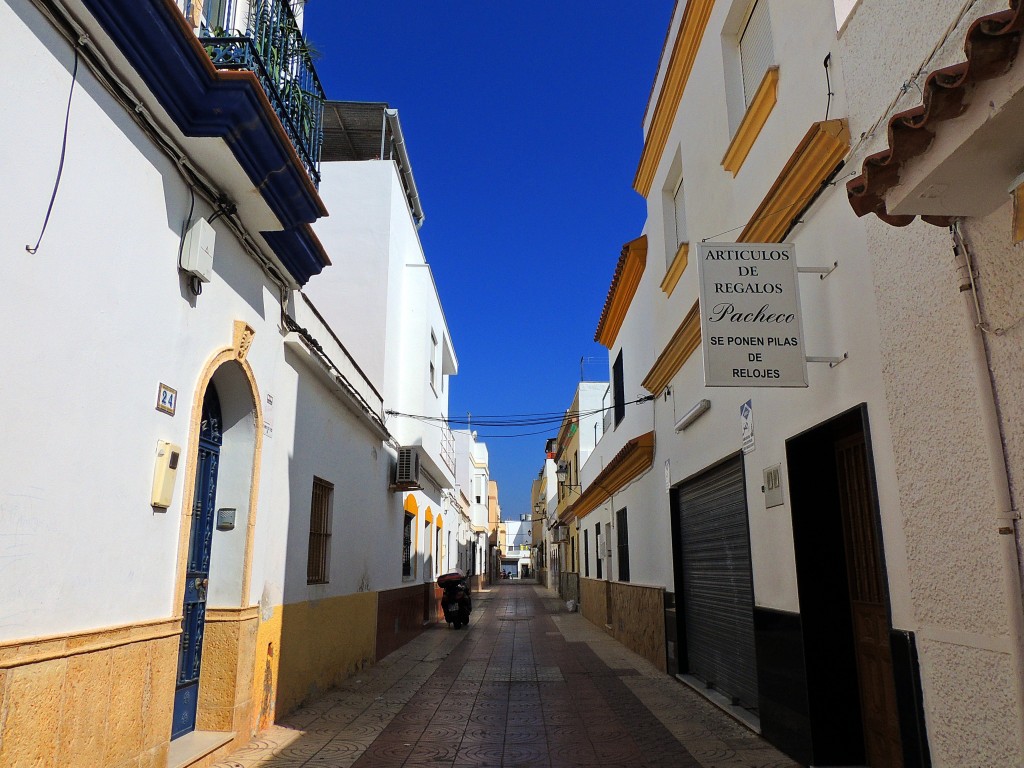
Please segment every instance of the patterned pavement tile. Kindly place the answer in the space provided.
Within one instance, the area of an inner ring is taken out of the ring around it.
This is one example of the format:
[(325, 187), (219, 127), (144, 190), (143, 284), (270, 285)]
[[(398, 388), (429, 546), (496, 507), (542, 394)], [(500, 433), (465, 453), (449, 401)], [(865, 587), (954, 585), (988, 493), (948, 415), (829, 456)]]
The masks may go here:
[(499, 586), (475, 595), (473, 619), (469, 630), (456, 632), (443, 625), (430, 629), (371, 668), (362, 669), (337, 688), (306, 705), (213, 768), (442, 768), (614, 768), (618, 765), (641, 768), (794, 768), (798, 765), (685, 686), (662, 673), (565, 606), (550, 591), (525, 582)]

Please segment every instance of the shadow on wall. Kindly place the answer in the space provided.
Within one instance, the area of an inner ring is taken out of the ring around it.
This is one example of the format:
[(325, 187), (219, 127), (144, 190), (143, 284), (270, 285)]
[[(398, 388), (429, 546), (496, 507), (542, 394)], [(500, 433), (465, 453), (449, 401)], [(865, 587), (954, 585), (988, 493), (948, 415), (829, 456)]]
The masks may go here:
[[(287, 538), (282, 602), (264, 589), (256, 647), (254, 691), (256, 730), (263, 730), (309, 700), (339, 685), (342, 681), (375, 661), (378, 593), (369, 590), (373, 580), (357, 556), (360, 520), (352, 518), (363, 506), (360, 494), (372, 494), (375, 490), (367, 480), (368, 458), (373, 445), (369, 432), (342, 408), (333, 408), (334, 398), (307, 375), (301, 363), (287, 350), (285, 359), (297, 373), (294, 439), (289, 464), (288, 508), (274, 511), (287, 516)], [(352, 460), (357, 454), (365, 459), (360, 464)]]

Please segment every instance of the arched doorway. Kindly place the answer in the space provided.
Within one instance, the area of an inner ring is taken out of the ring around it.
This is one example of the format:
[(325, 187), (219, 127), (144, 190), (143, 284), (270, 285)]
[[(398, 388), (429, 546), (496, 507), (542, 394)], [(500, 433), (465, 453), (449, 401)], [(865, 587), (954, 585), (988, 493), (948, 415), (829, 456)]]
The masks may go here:
[(208, 588), (221, 447), (223, 442), (220, 402), (216, 387), (211, 380), (203, 399), (195, 482), (194, 502), (186, 565), (182, 633), (180, 638), (171, 740), (195, 730)]
[[(255, 529), (262, 436), (262, 413), (253, 371), (245, 359), (245, 334), (236, 333), (236, 345), (213, 355), (198, 380), (192, 407), (188, 473), (182, 498), (182, 520), (178, 550), (175, 606), (183, 611), (172, 708), (172, 739), (181, 744), (193, 732), (232, 732), (252, 716), (255, 658), (253, 640), (257, 634), (259, 613), (250, 591), (252, 551)], [(193, 606), (198, 597), (201, 608)]]

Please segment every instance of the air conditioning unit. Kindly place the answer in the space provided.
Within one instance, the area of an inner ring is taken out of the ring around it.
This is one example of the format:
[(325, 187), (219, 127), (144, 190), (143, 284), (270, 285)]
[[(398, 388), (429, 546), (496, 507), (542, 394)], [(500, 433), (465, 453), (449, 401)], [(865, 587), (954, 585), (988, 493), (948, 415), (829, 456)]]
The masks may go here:
[(407, 487), (418, 487), (420, 484), (420, 457), (416, 447), (399, 447), (395, 481), (396, 486)]

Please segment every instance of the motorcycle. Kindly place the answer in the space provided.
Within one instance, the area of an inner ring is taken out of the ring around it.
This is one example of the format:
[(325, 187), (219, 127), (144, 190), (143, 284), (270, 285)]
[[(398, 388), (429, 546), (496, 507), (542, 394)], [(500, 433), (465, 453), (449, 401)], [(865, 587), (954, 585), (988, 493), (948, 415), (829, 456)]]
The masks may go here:
[(459, 570), (439, 576), (436, 583), (442, 590), (442, 608), (446, 622), (456, 629), (460, 629), (464, 625), (468, 626), (469, 618), (472, 609), (469, 586), (464, 575)]

